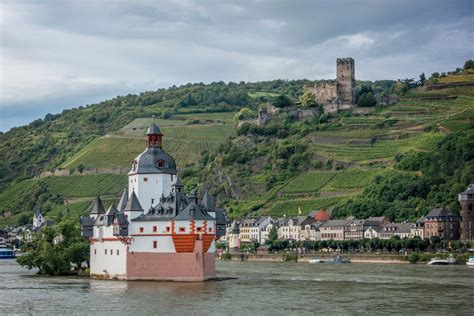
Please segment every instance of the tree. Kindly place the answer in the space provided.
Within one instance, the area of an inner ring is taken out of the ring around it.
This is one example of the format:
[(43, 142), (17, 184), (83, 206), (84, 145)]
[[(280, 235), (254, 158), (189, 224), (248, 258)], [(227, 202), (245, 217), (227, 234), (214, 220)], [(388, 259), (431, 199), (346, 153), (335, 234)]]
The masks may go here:
[(278, 239), (278, 233), (277, 228), (276, 226), (272, 226), (272, 227), (269, 233), (268, 240), (271, 243), (275, 242), (274, 241)]
[(419, 83), (420, 86), (423, 86), (426, 81), (426, 78), (424, 73), (423, 73), (418, 77), (420, 78)]
[(299, 100), (300, 104), (304, 107), (318, 107), (319, 105), (316, 101), (316, 96), (312, 93), (308, 91), (306, 91), (300, 96)]
[(70, 273), (71, 268), (80, 269), (84, 262), (89, 263), (89, 245), (80, 235), (80, 228), (78, 223), (70, 219), (65, 219), (57, 225), (53, 227), (45, 227), (34, 234), (31, 241), (24, 244), (22, 248), (25, 254), (16, 260), (17, 262), (28, 269), (37, 268), (39, 274), (56, 275), (66, 275)]
[(273, 104), (275, 107), (282, 108), (292, 106), (293, 102), (292, 101), (288, 96), (284, 95), (279, 95), (273, 99)]
[(377, 101), (372, 92), (368, 92), (363, 94), (358, 98), (357, 105), (361, 107), (372, 107), (376, 105), (377, 105)]
[(469, 69), (474, 69), (474, 60), (470, 60), (472, 59), (468, 60), (465, 63), (463, 68), (466, 70)]

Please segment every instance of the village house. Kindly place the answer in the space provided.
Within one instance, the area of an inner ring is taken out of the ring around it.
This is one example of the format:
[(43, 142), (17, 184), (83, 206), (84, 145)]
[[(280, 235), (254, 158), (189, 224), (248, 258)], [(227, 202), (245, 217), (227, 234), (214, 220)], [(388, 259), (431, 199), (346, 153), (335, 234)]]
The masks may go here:
[(412, 234), (412, 228), (416, 225), (413, 223), (400, 223), (397, 227), (396, 231), (394, 233), (395, 236), (399, 236), (401, 238), (409, 238), (413, 237)]
[(389, 239), (394, 236), (395, 232), (397, 229), (399, 225), (399, 223), (391, 223), (386, 225), (380, 230), (379, 234), (379, 238), (382, 239)]
[(240, 232), (240, 238), (241, 242), (256, 242), (259, 234), (258, 229), (258, 227), (255, 227), (254, 224), (257, 220), (252, 218), (246, 218), (239, 222)]
[(424, 225), (424, 234), (426, 238), (434, 237), (438, 237), (442, 240), (458, 240), (460, 236), (460, 218), (459, 216), (449, 212), (443, 208), (433, 208), (429, 214), (425, 216)]
[(345, 229), (348, 224), (348, 220), (329, 220), (325, 222), (320, 226), (321, 238), (321, 240), (344, 240), (345, 238)]
[(305, 219), (305, 220), (301, 222), (300, 227), (300, 235), (298, 240), (301, 241), (315, 241), (320, 240), (321, 236), (319, 227), (324, 223), (320, 221), (316, 221), (313, 217), (309, 216)]
[(384, 228), (381, 226), (375, 225), (377, 226), (368, 226), (365, 231), (364, 234), (364, 238), (368, 239), (379, 238), (380, 238), (380, 231)]

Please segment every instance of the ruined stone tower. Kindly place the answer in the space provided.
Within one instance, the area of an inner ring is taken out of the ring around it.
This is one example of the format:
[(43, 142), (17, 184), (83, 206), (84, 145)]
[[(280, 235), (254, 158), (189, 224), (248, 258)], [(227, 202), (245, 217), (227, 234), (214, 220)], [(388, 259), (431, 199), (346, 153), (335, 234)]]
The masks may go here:
[(467, 190), (459, 194), (458, 198), (461, 205), (461, 213), (460, 211), (461, 219), (461, 237), (460, 239), (464, 241), (469, 240), (474, 240), (474, 184), (470, 184)]
[(355, 104), (355, 74), (354, 59), (349, 57), (350, 58), (337, 58), (337, 69), (336, 71), (337, 75), (336, 79), (337, 83), (337, 92), (339, 101), (345, 104)]

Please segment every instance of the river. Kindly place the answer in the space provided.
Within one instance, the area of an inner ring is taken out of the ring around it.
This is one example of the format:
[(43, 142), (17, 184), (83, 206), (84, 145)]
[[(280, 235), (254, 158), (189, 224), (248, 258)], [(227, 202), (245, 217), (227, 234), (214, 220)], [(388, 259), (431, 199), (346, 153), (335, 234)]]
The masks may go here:
[(0, 313), (31, 314), (83, 314), (94, 315), (107, 313), (113, 315), (129, 314), (138, 315), (206, 315), (210, 314), (233, 315), (356, 314), (461, 314), (474, 314), (474, 269), (466, 266), (437, 266), (394, 264), (348, 264), (332, 265), (328, 264), (312, 265), (307, 263), (263, 262), (248, 262), (230, 261), (217, 263), (218, 276), (223, 277), (234, 277), (238, 279), (197, 283), (106, 281), (72, 277), (43, 277), (22, 268), (12, 260), (0, 260)]

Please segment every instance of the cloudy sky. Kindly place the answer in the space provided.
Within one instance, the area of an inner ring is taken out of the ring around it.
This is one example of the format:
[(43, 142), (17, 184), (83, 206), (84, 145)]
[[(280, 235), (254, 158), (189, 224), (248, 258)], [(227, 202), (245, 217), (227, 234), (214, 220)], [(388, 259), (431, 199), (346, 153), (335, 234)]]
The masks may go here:
[(193, 82), (232, 81), (255, 81), (277, 79), (318, 79), (335, 77), (335, 58), (351, 56), (356, 59), (356, 78), (369, 80), (417, 77), (421, 72), (448, 71), (461, 66), (466, 59), (474, 58), (474, 19), (473, 0), (418, 1), (412, 0), (319, 1), (275, 0), (236, 1), (216, 0), (209, 1), (107, 0), (74, 1), (58, 0), (0, 0), (0, 130), (4, 131), (14, 126), (26, 124), (49, 113), (58, 113), (64, 109), (92, 103), (116, 96)]

